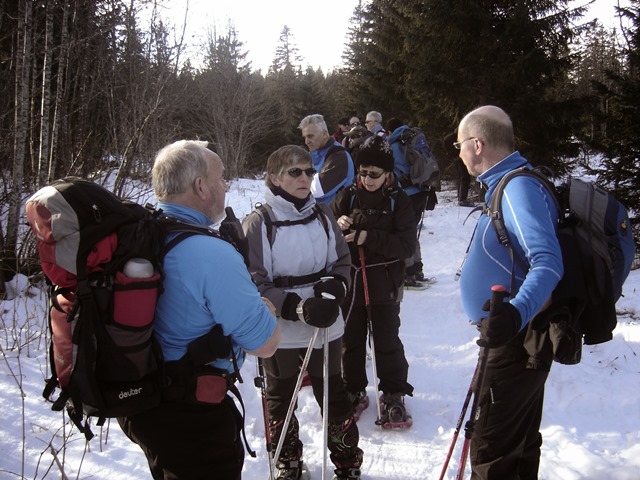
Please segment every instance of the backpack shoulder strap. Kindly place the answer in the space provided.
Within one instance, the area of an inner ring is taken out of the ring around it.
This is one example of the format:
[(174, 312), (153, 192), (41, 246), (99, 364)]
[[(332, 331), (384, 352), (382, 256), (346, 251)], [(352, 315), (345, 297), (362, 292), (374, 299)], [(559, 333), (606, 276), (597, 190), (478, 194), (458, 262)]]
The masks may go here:
[(343, 146), (333, 144), (326, 153), (325, 155), (325, 159), (327, 158), (334, 153), (341, 151), (346, 151), (346, 150)]
[(261, 203), (255, 203), (255, 211), (262, 219), (266, 229), (266, 233), (269, 244), (272, 245), (273, 243), (273, 231), (274, 223), (271, 217), (269, 210), (271, 208)]
[(486, 208), (484, 212), (489, 217), (498, 237), (499, 242), (507, 248), (512, 261), (512, 284), (509, 291), (514, 292), (515, 273), (514, 268), (516, 262), (524, 271), (528, 271), (528, 266), (522, 258), (514, 255), (513, 247), (509, 241), (508, 234), (504, 221), (501, 202), (507, 184), (514, 178), (518, 176), (527, 176), (536, 178), (548, 191), (554, 200), (559, 214), (561, 213), (559, 201), (555, 187), (544, 173), (536, 169), (530, 169), (526, 167), (522, 167), (505, 174), (496, 187), (492, 195), (490, 205)]
[(558, 210), (559, 216), (561, 212), (559, 201), (555, 187), (543, 173), (536, 169), (529, 169), (525, 167), (521, 167), (506, 174), (500, 181), (493, 192), (490, 205), (484, 210), (491, 220), (499, 239), (500, 243), (509, 248), (511, 248), (506, 228), (504, 222), (501, 203), (505, 188), (509, 181), (518, 176), (527, 176), (536, 178), (547, 189), (554, 201)]

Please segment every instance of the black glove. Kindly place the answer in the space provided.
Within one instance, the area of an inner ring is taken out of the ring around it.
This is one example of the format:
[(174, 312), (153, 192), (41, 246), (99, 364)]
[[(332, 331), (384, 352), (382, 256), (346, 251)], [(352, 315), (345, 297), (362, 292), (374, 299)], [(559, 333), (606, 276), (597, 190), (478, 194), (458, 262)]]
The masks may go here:
[(223, 239), (234, 245), (234, 246), (243, 257), (244, 261), (247, 266), (249, 265), (248, 260), (249, 246), (248, 241), (245, 235), (240, 222), (236, 217), (232, 208), (227, 206), (225, 209), (226, 216), (219, 225), (219, 232)]
[(313, 289), (316, 297), (322, 298), (322, 294), (326, 293), (332, 296), (338, 304), (342, 304), (346, 295), (346, 283), (339, 277), (333, 276), (335, 277), (326, 277), (319, 282), (315, 284)]
[(322, 298), (312, 297), (301, 302), (298, 307), (299, 318), (309, 325), (314, 327), (323, 328), (327, 328), (334, 324), (338, 317), (340, 312), (339, 303), (335, 300), (331, 300)]
[(301, 301), (301, 297), (295, 293), (289, 291), (286, 295), (282, 305), (280, 316), (281, 318), (292, 321), (298, 321), (299, 319), (297, 312), (297, 308)]
[(224, 335), (222, 328), (218, 323), (206, 334), (197, 338), (188, 344), (187, 349), (194, 366), (200, 366), (211, 362), (219, 358), (226, 358), (230, 355), (231, 349), (231, 345), (230, 338)]
[[(482, 320), (478, 328), (480, 332), (480, 338), (477, 342), (478, 346), (492, 348), (504, 345), (517, 335), (522, 325), (522, 320), (519, 311), (510, 302), (500, 302), (494, 307), (494, 311), (486, 318)], [(483, 311), (489, 311), (491, 302), (487, 301), (483, 307)]]

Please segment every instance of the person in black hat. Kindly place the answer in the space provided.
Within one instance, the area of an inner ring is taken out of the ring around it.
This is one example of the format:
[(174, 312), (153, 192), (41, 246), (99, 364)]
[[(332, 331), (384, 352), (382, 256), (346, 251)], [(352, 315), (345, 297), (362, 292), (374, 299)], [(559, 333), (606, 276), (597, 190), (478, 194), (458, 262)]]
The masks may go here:
[(332, 136), (335, 141), (342, 144), (345, 137), (345, 132), (349, 131), (351, 127), (349, 125), (349, 117), (343, 117), (338, 120), (338, 127)]
[[(407, 427), (409, 419), (404, 403), (404, 395), (412, 395), (413, 386), (408, 383), (408, 366), (402, 342), (399, 337), (400, 310), (405, 272), (405, 259), (412, 255), (416, 240), (413, 210), (409, 198), (399, 186), (393, 175), (394, 159), (391, 148), (387, 141), (378, 136), (370, 136), (353, 152), (358, 180), (351, 188), (340, 191), (330, 206), (350, 248), (352, 266), (351, 273), (351, 286), (342, 307), (346, 322), (343, 353), (343, 371), (345, 382), (357, 412), (361, 412), (369, 404), (367, 395), (366, 352), (369, 312), (375, 348), (375, 359), (384, 409), (382, 422)], [(364, 288), (361, 254), (364, 258), (367, 293)], [(367, 310), (367, 303), (375, 307)]]

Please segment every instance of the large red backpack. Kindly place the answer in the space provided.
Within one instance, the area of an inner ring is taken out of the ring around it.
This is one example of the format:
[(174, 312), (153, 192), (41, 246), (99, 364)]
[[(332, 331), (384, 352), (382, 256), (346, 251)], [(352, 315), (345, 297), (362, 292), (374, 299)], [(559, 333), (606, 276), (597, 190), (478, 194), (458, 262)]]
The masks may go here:
[[(48, 400), (57, 386), (62, 392), (53, 403), (52, 410), (61, 410), (66, 406), (73, 421), (89, 440), (92, 435), (86, 417), (98, 417), (98, 426), (107, 418), (133, 415), (159, 404), (166, 383), (161, 352), (153, 337), (153, 321), (156, 302), (162, 291), (162, 259), (168, 250), (187, 237), (195, 234), (218, 235), (208, 229), (171, 220), (134, 203), (123, 201), (100, 185), (73, 176), (56, 181), (35, 193), (26, 203), (27, 220), (36, 236), (41, 266), (50, 284), (49, 322), (51, 335), (50, 357), (51, 377), (47, 381), (43, 394)], [(167, 234), (179, 232), (167, 243)]]

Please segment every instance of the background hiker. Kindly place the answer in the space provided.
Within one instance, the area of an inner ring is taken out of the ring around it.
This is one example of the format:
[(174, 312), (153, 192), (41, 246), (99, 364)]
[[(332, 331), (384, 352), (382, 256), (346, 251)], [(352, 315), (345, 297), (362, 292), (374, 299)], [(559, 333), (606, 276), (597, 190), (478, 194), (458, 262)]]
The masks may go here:
[(341, 144), (345, 138), (344, 133), (350, 130), (349, 121), (349, 117), (343, 117), (338, 120), (338, 126), (334, 133), (333, 132), (332, 138), (337, 142)]
[[(410, 165), (404, 153), (405, 147), (401, 141), (402, 135), (409, 127), (397, 118), (391, 118), (387, 125), (387, 129), (390, 133), (388, 140), (392, 148), (394, 160), (394, 175), (399, 179), (409, 177)], [(417, 236), (419, 231), (431, 189), (428, 187), (409, 184), (403, 189), (409, 198), (412, 205), (414, 216), (414, 223)], [(426, 280), (423, 270), (423, 265), (420, 245), (419, 241), (416, 241), (416, 248), (412, 256), (405, 260), (406, 269), (405, 276), (405, 287), (421, 287)]]
[[(242, 256), (227, 241), (203, 235), (194, 235), (182, 241), (167, 254), (164, 260), (164, 290), (156, 306), (155, 334), (168, 365), (178, 366), (187, 353), (187, 344), (207, 332), (212, 331), (209, 353), (212, 358), (219, 358), (209, 364), (221, 373), (232, 375), (234, 370), (230, 357), (235, 355), (239, 369), (247, 353), (263, 357), (271, 356), (279, 343), (280, 329), (260, 297), (244, 264)], [(242, 418), (233, 400), (223, 391), (212, 391), (199, 384), (195, 390), (196, 375), (188, 365), (181, 365), (172, 381), (177, 385), (194, 385), (196, 401), (187, 402), (179, 398), (164, 401), (157, 407), (132, 417), (118, 418), (122, 429), (145, 453), (154, 479), (176, 478), (195, 479), (215, 478), (233, 480), (240, 478), (245, 457), (240, 435)], [(158, 153), (152, 171), (154, 192), (164, 213), (185, 222), (202, 226), (208, 226), (223, 219), (227, 186), (223, 177), (224, 168), (220, 158), (199, 141), (180, 141), (167, 146)]]
[(387, 136), (387, 132), (382, 125), (382, 116), (380, 112), (375, 111), (371, 111), (367, 113), (365, 123), (366, 128), (374, 135), (379, 136), (386, 140)]
[[(510, 257), (508, 249), (500, 243), (487, 215), (480, 216), (462, 272), (460, 284), (463, 307), (469, 319), (480, 326), (480, 345), (488, 347), (488, 361), (479, 398), (480, 416), (475, 424), (470, 451), (473, 479), (537, 479), (542, 439), (539, 429), (543, 410), (544, 387), (552, 361), (551, 343), (546, 332), (535, 331), (531, 326), (537, 313), (541, 311), (563, 274), (563, 265), (556, 232), (558, 214), (554, 200), (537, 179), (521, 175), (507, 184), (502, 201), (504, 221), (515, 255), (526, 260), (529, 270), (524, 272)], [(531, 165), (514, 148), (514, 134), (511, 120), (504, 111), (494, 106), (483, 106), (467, 114), (460, 123), (455, 147), (471, 175), (477, 177), (486, 190), (485, 201), (489, 205), (494, 188), (506, 173), (520, 167)], [(509, 287), (514, 280), (510, 301), (500, 303), (495, 315), (488, 315), (488, 301), (493, 284)]]
[(319, 114), (314, 114), (303, 118), (299, 125), (306, 145), (311, 153), (313, 165), (317, 172), (313, 179), (311, 186), (311, 193), (319, 203), (330, 203), (338, 191), (353, 182), (354, 174), (354, 166), (350, 155), (344, 148), (330, 136), (324, 118)]
[[(328, 207), (317, 202), (310, 192), (314, 171), (309, 153), (300, 146), (288, 145), (277, 150), (268, 158), (264, 207), (250, 214), (243, 224), (250, 247), (250, 271), (261, 294), (274, 304), (282, 331), (282, 342), (273, 357), (263, 362), (267, 378), (267, 406), (272, 446), (274, 451), (282, 432), (283, 424), (300, 372), (300, 355), (306, 351), (316, 328), (329, 328), (329, 379), (328, 446), (338, 479), (359, 479), (363, 453), (358, 447), (359, 435), (353, 415), (353, 410), (343, 383), (341, 372), (342, 339), (344, 323), (340, 315), (340, 303), (344, 299), (348, 285), (350, 264), (349, 249)], [(285, 441), (277, 464), (279, 480), (297, 479), (301, 476), (303, 446), (298, 434), (298, 420), (294, 415), (285, 434)], [(323, 391), (323, 355), (321, 335), (317, 338), (307, 369), (316, 401), (322, 407)], [(333, 299), (322, 298), (322, 293), (331, 295)]]
[(468, 200), (468, 195), (471, 182), (471, 177), (464, 163), (460, 158), (458, 154), (458, 150), (454, 147), (454, 143), (457, 139), (457, 128), (443, 139), (446, 153), (448, 158), (455, 166), (458, 176), (457, 195), (458, 201), (458, 205), (464, 207), (475, 207), (474, 203)]
[(361, 408), (363, 402), (367, 405), (366, 394), (367, 379), (366, 366), (367, 322), (368, 318), (359, 253), (360, 245), (365, 256), (368, 293), (372, 305), (371, 314), (379, 388), (383, 393), (386, 414), (397, 423), (406, 421), (406, 412), (403, 396), (412, 394), (414, 388), (407, 382), (408, 366), (402, 342), (399, 337), (400, 317), (400, 301), (402, 300), (406, 258), (410, 257), (415, 247), (416, 239), (414, 217), (410, 201), (393, 178), (394, 159), (389, 145), (382, 137), (374, 136), (366, 140), (355, 153), (358, 176), (357, 184), (339, 193), (331, 208), (349, 244), (352, 266), (352, 282), (343, 309), (347, 314), (344, 342), (343, 367), (346, 384), (355, 406)]

